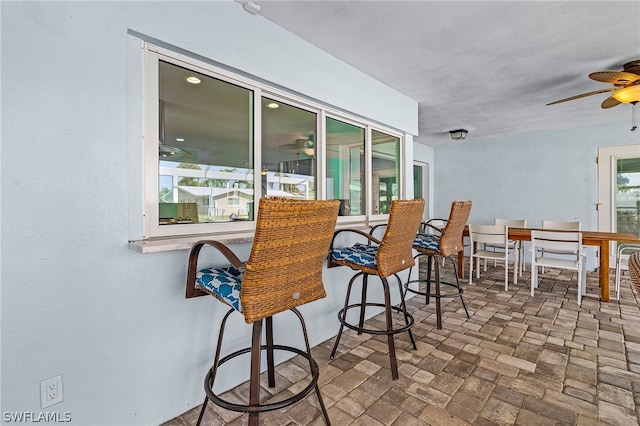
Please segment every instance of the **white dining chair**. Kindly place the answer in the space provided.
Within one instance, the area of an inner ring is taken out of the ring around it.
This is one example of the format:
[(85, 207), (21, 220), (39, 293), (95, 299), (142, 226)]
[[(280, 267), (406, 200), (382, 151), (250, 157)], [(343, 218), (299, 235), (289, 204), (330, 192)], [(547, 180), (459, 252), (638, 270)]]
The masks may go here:
[(531, 249), (532, 253), (531, 266), (531, 296), (535, 296), (535, 290), (538, 286), (538, 267), (544, 267), (568, 269), (577, 271), (578, 281), (578, 294), (577, 299), (578, 305), (581, 305), (583, 295), (586, 294), (586, 270), (584, 267), (584, 260), (582, 240), (582, 235), (580, 232), (558, 231), (541, 231), (531, 230)]
[[(481, 225), (469, 224), (469, 235), (471, 251), (470, 259), (469, 282), (471, 286), (473, 277), (474, 265), (474, 261), (476, 264), (476, 278), (480, 277), (480, 259), (489, 260), (498, 260), (503, 261), (505, 270), (504, 281), (505, 291), (508, 291), (508, 273), (509, 257), (513, 257), (513, 278), (514, 284), (517, 284), (519, 257), (519, 253), (515, 246), (509, 248), (508, 237), (508, 226), (504, 225)], [(497, 251), (492, 248), (497, 247), (505, 247), (505, 250)]]
[[(518, 270), (519, 276), (522, 276), (524, 268), (524, 245), (522, 241), (512, 240), (508, 240), (507, 245), (510, 250), (517, 250), (519, 259), (518, 266)], [(494, 221), (494, 225), (508, 226), (510, 228), (514, 227), (521, 228), (526, 228), (526, 219), (506, 219), (496, 218)], [(500, 244), (485, 244), (485, 248), (497, 251), (505, 251), (505, 246)], [(485, 258), (485, 272), (486, 270), (486, 264), (487, 260)], [(494, 260), (494, 266), (496, 266), (496, 260)]]
[[(577, 231), (581, 230), (581, 221), (569, 221), (547, 220), (542, 220), (542, 230), (556, 230)], [(544, 268), (543, 266), (541, 272), (544, 273)]]
[(629, 270), (629, 258), (631, 254), (635, 251), (640, 251), (640, 244), (628, 243), (620, 243), (617, 248), (616, 255), (615, 278), (615, 288), (617, 300), (619, 300), (620, 296), (620, 287), (621, 275), (623, 270)]

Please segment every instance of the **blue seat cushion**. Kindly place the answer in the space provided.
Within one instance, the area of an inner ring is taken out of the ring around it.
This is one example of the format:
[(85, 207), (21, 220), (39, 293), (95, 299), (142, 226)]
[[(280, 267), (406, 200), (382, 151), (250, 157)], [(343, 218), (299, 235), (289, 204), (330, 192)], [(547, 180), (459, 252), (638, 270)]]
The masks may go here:
[(358, 266), (362, 266), (377, 269), (376, 257), (378, 250), (378, 246), (359, 243), (349, 247), (333, 249), (331, 255), (333, 260), (341, 261), (353, 264)]
[(439, 252), (439, 246), (440, 236), (432, 234), (417, 234), (415, 238), (413, 243), (413, 247), (417, 249), (430, 250), (430, 251)]
[(229, 266), (230, 267), (210, 268), (203, 269), (197, 272), (195, 287), (219, 298), (227, 303), (239, 312), (242, 312), (241, 300), (240, 299), (241, 288), (244, 270)]

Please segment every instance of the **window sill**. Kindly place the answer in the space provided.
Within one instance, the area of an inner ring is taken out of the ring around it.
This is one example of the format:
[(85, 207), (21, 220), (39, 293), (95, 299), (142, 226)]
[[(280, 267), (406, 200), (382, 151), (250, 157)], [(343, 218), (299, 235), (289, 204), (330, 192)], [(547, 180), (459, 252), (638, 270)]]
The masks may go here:
[[(215, 240), (227, 245), (249, 243), (253, 241), (255, 230), (251, 230), (228, 233), (196, 234), (180, 236), (156, 237), (140, 240), (130, 240), (128, 243), (131, 250), (144, 254), (171, 251), (186, 250), (190, 250), (194, 243), (201, 240)], [(339, 221), (336, 225), (336, 230), (348, 228), (367, 229), (371, 226), (380, 223), (385, 223), (386, 220), (373, 221), (366, 225), (362, 217), (355, 217)]]
[(253, 241), (254, 231), (248, 232), (240, 232), (232, 234), (204, 234), (174, 237), (159, 237), (140, 240), (133, 240), (129, 241), (129, 249), (145, 254), (148, 253), (153, 253), (169, 251), (186, 250), (190, 250), (194, 243), (201, 240), (215, 240), (227, 245), (247, 243)]

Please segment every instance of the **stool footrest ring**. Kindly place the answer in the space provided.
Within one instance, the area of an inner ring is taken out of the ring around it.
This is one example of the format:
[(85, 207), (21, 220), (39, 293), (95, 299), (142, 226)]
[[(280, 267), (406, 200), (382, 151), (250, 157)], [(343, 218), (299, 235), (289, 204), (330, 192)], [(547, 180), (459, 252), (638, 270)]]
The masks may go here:
[[(399, 328), (395, 328), (391, 330), (374, 329), (370, 329), (354, 325), (347, 322), (345, 309), (343, 308), (338, 313), (338, 319), (341, 324), (353, 330), (370, 334), (385, 335), (397, 334), (408, 331), (411, 329), (414, 323), (414, 318), (410, 313), (406, 313), (406, 320), (407, 324)], [(379, 303), (372, 303), (368, 302), (363, 305), (366, 306), (373, 306), (385, 308), (385, 304)], [(360, 303), (347, 305), (347, 310), (354, 308), (361, 308), (364, 306)], [(394, 306), (389, 307), (399, 313), (404, 313), (401, 307)]]
[(426, 293), (426, 292), (410, 288), (409, 284), (415, 283), (419, 283), (428, 282), (425, 280), (412, 280), (404, 283), (405, 290), (414, 294), (432, 297), (437, 298), (449, 298), (458, 297), (463, 294), (463, 289), (454, 283), (450, 283), (441, 281), (440, 284), (443, 285), (447, 285), (455, 288), (459, 291), (452, 293), (442, 293), (438, 294), (432, 293)]
[[(286, 351), (295, 353), (305, 358), (310, 362), (311, 368), (311, 377), (310, 382), (306, 387), (296, 394), (286, 399), (268, 404), (260, 404), (256, 406), (251, 406), (247, 404), (243, 404), (233, 403), (223, 399), (214, 392), (211, 386), (213, 371), (226, 362), (236, 357), (251, 351), (250, 347), (238, 350), (220, 359), (217, 367), (212, 367), (208, 372), (205, 378), (205, 390), (207, 397), (216, 404), (226, 409), (238, 412), (257, 413), (277, 410), (289, 406), (301, 400), (315, 389), (319, 376), (319, 368), (316, 362), (309, 353), (294, 347), (279, 345), (273, 345), (274, 350)], [(268, 346), (262, 345), (260, 350), (266, 350)]]

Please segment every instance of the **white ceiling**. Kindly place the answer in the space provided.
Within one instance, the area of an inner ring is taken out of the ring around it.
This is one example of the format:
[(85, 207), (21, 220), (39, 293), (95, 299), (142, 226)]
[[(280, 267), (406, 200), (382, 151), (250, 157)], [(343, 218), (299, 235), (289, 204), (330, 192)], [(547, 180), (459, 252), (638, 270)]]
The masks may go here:
[(419, 143), (436, 146), (451, 142), (448, 131), (460, 128), (469, 130), (468, 141), (542, 131), (614, 123), (631, 128), (631, 105), (624, 104), (605, 110), (599, 106), (610, 95), (605, 93), (551, 106), (544, 104), (564, 98), (613, 86), (588, 79), (588, 73), (604, 70), (621, 70), (624, 63), (640, 58), (640, 1), (369, 1), (294, 1), (252, 0), (261, 7), (260, 15), (411, 98), (419, 102)]

